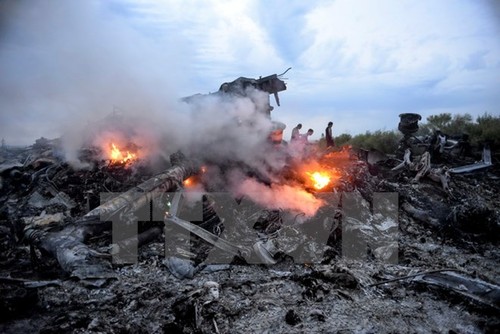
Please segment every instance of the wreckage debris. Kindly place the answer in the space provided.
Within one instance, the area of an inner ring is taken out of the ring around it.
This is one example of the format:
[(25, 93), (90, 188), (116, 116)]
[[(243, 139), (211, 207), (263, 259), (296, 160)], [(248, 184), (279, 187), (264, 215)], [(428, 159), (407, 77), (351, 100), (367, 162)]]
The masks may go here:
[(491, 155), (491, 151), (489, 147), (485, 146), (483, 149), (482, 160), (476, 163), (470, 165), (466, 165), (458, 167), (452, 168), (451, 167), (450, 172), (455, 174), (473, 172), (477, 170), (480, 170), (485, 168), (490, 167), (493, 165)]
[(477, 278), (471, 278), (457, 270), (443, 269), (414, 274), (403, 277), (387, 280), (369, 285), (372, 286), (378, 286), (385, 284), (411, 279), (412, 283), (435, 286), (442, 289), (462, 295), (472, 300), (497, 310), (500, 310), (500, 286), (489, 283)]
[[(287, 166), (290, 170), (275, 177), (284, 185), (292, 184), (319, 201), (322, 205), (312, 215), (274, 207), (258, 210), (234, 210), (230, 220), (220, 214), (220, 198), (206, 193), (193, 203), (200, 208), (200, 217), (193, 217), (192, 207), (182, 202), (191, 190), (206, 181), (199, 165), (181, 154), (175, 154), (159, 173), (139, 168), (140, 158), (132, 164), (100, 161), (98, 152), (88, 148), (83, 154), (93, 164), (87, 169), (75, 169), (59, 158), (56, 152), (57, 141), (41, 140), (32, 147), (3, 152), (0, 162), (0, 289), (2, 293), (0, 331), (28, 330), (24, 319), (30, 319), (44, 333), (58, 330), (90, 332), (176, 331), (184, 333), (270, 331), (304, 332), (309, 329), (326, 332), (334, 328), (355, 332), (397, 332), (409, 326), (424, 332), (487, 332), (499, 324), (498, 251), (500, 180), (495, 150), (484, 150), (481, 165), (471, 165), (459, 158), (450, 163), (435, 164), (430, 154), (412, 152), (417, 116), (399, 126), (406, 133), (409, 147), (403, 161), (381, 157), (361, 159), (350, 149), (311, 156), (318, 169), (309, 164)], [(322, 187), (315, 187), (305, 172), (316, 172), (327, 172), (330, 180)], [(136, 234), (115, 233), (117, 224), (135, 229)], [(379, 193), (397, 193), (395, 201), (379, 201)], [(279, 78), (271, 77), (249, 82), (260, 86)], [(137, 217), (145, 207), (150, 219), (141, 220)], [(356, 216), (349, 215), (349, 206), (360, 207)], [(276, 180), (267, 178), (264, 185), (270, 188)], [(113, 194), (107, 200), (98, 197), (104, 192)], [(281, 91), (279, 87), (267, 87), (270, 93)], [(234, 207), (238, 209), (243, 199), (239, 197)], [(253, 172), (256, 181), (265, 179)], [(390, 209), (382, 215), (380, 207)]]
[(430, 153), (426, 152), (419, 157), (418, 161), (411, 161), (410, 158), (411, 154), (411, 150), (407, 149), (404, 155), (404, 159), (402, 163), (392, 169), (392, 171), (397, 171), (405, 167), (411, 171), (417, 173), (411, 182), (418, 183), (422, 177), (426, 176), (433, 180), (433, 181), (440, 182), (443, 188), (447, 192), (451, 191), (450, 190), (448, 185), (450, 177), (447, 168), (432, 168), (431, 165)]
[[(64, 271), (80, 279), (101, 279), (111, 277), (110, 266), (104, 263), (96, 262), (96, 258), (103, 257), (103, 255), (87, 247), (84, 242), (94, 236), (98, 235), (111, 227), (106, 222), (112, 219), (114, 215), (120, 214), (119, 223), (127, 224), (127, 210), (136, 210), (164, 192), (180, 188), (183, 180), (190, 176), (194, 171), (193, 167), (185, 164), (172, 167), (163, 173), (155, 176), (128, 191), (117, 196), (91, 211), (74, 223), (57, 232), (44, 232), (32, 227), (27, 228), (24, 233), (27, 241), (43, 250), (46, 254), (50, 254), (56, 258)], [(150, 235), (142, 239), (152, 239)]]

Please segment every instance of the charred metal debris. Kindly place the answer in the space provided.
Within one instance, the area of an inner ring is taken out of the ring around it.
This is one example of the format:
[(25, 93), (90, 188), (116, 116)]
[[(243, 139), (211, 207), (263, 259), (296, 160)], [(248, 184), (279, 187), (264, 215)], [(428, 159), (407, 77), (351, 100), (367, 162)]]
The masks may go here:
[[(148, 332), (213, 333), (334, 331), (343, 332), (397, 332), (405, 329), (416, 332), (488, 332), (499, 328), (500, 290), (498, 279), (500, 216), (500, 172), (497, 153), (486, 144), (475, 153), (464, 141), (453, 141), (438, 134), (433, 138), (417, 138), (419, 114), (402, 114), (399, 129), (404, 135), (397, 153), (391, 157), (375, 152), (356, 152), (348, 147), (339, 152), (314, 152), (309, 157), (326, 169), (335, 170), (336, 180), (321, 190), (313, 189), (301, 180), (298, 166), (290, 162), (272, 181), (249, 169), (242, 169), (271, 187), (273, 182), (298, 184), (322, 204), (314, 216), (275, 207), (240, 206), (248, 198), (206, 193), (190, 201), (187, 180), (213, 187), (202, 162), (178, 152), (156, 169), (140, 159), (129, 161), (123, 153), (117, 161), (102, 160), (94, 147), (81, 148), (81, 156), (91, 164), (86, 168), (74, 168), (61, 157), (59, 140), (41, 139), (26, 148), (2, 147), (0, 158), (0, 315), (0, 331), (77, 332)], [(274, 95), (279, 106), (278, 93), (287, 88), (278, 74), (256, 79), (242, 78), (223, 84), (217, 94), (245, 94), (245, 87), (250, 86)], [(379, 193), (394, 193), (395, 203), (386, 217), (377, 212)], [(349, 215), (347, 205), (359, 207), (359, 214)], [(238, 163), (219, 167), (222, 171), (242, 166)], [(360, 249), (361, 255), (347, 256)], [(354, 234), (354, 242), (345, 243)]]

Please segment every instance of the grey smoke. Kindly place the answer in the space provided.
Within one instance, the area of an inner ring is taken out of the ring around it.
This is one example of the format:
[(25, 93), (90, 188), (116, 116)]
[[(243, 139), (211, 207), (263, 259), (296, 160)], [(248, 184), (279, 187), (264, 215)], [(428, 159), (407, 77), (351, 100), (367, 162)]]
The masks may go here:
[[(101, 146), (113, 141), (130, 142), (139, 147), (142, 156), (149, 158), (165, 157), (179, 149), (191, 158), (215, 163), (209, 170), (211, 180), (270, 207), (299, 210), (311, 215), (321, 204), (298, 187), (286, 186), (266, 186), (242, 173), (230, 180), (217, 165), (239, 161), (271, 181), (274, 172), (284, 166), (283, 152), (270, 150), (267, 137), (272, 128), (272, 121), (260, 112), (269, 101), (269, 94), (250, 89), (245, 97), (214, 94), (192, 99), (190, 103), (181, 102), (181, 97), (196, 93), (197, 83), (184, 75), (183, 69), (189, 67), (191, 55), (184, 52), (183, 42), (174, 36), (158, 40), (139, 31), (127, 24), (109, 8), (106, 1), (12, 1), (0, 2), (0, 43), (0, 99), (1, 103), (0, 134), (11, 144), (31, 144), (41, 136), (52, 138), (61, 137), (66, 159), (76, 167), (85, 167), (79, 160), (78, 150), (91, 145)], [(205, 87), (207, 92), (218, 87)]]
[[(102, 137), (116, 135), (116, 123), (106, 116), (117, 110), (121, 120), (118, 132), (151, 155), (167, 154), (180, 150), (199, 159), (241, 160), (259, 169), (263, 160), (271, 159), (264, 154), (266, 136), (272, 125), (271, 120), (255, 111), (268, 101), (267, 94), (256, 91), (249, 92), (249, 97), (234, 98), (212, 95), (189, 104), (180, 101), (185, 92), (198, 93), (188, 88), (195, 85), (184, 76), (182, 69), (189, 66), (191, 55), (184, 53), (183, 42), (172, 37), (168, 40), (156, 40), (126, 23), (108, 7), (106, 2), (94, 1), (57, 1), (44, 0), (36, 2), (24, 1), (5, 1), (0, 4), (2, 27), (0, 58), (0, 86), (1, 112), (0, 133), (9, 143), (30, 144), (40, 136), (53, 138), (62, 136), (66, 158), (73, 163), (78, 163), (78, 150), (88, 144), (98, 144)], [(206, 87), (211, 90), (217, 87)]]

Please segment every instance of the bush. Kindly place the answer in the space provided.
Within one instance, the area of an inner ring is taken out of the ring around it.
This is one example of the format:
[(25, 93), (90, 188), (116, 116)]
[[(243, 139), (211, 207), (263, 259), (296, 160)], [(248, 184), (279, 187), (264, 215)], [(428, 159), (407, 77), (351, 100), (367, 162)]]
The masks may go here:
[(443, 114), (433, 115), (427, 117), (427, 123), (420, 124), (419, 135), (428, 135), (432, 134), (435, 130), (439, 129), (444, 133), (450, 135), (459, 135), (463, 133), (469, 133), (474, 124), (471, 114), (456, 114), (452, 116), (450, 113), (441, 113)]
[(462, 134), (468, 134), (470, 138), (471, 143), (475, 144), (479, 144), (480, 142), (489, 141), (496, 147), (500, 146), (500, 116), (495, 116), (485, 113), (484, 115), (477, 117), (475, 122), (470, 114), (457, 114), (452, 117), (450, 113), (444, 113), (442, 114), (429, 116), (426, 123), (420, 125), (419, 134), (422, 135), (430, 135), (434, 130), (439, 129), (444, 133), (451, 136), (459, 136)]
[(495, 147), (500, 147), (500, 116), (494, 116), (486, 113), (482, 116), (477, 117), (476, 123), (470, 129), (469, 133), (472, 138), (473, 143), (477, 144), (478, 142), (487, 141), (491, 141)]
[[(432, 115), (427, 118), (427, 123), (420, 123), (417, 135), (431, 135), (437, 129), (450, 136), (454, 136), (458, 137), (464, 134), (468, 134), (471, 144), (476, 145), (485, 141), (490, 141), (495, 148), (500, 146), (500, 116), (487, 114), (477, 117), (475, 122), (470, 114), (456, 114), (452, 116), (449, 112), (436, 115)], [(335, 137), (335, 142), (337, 146), (348, 144), (356, 148), (369, 150), (375, 149), (387, 154), (391, 154), (395, 152), (399, 142), (403, 135), (397, 131), (383, 131), (379, 130), (374, 132), (367, 131), (366, 133), (353, 136), (345, 133)]]
[(334, 138), (336, 147), (337, 146), (342, 146), (348, 143), (352, 138), (352, 136), (350, 134), (344, 133)]
[(384, 153), (394, 153), (397, 148), (401, 135), (393, 131), (383, 131), (379, 130), (372, 133), (368, 131), (364, 134), (360, 134), (353, 137), (349, 142), (353, 147), (358, 148), (369, 150), (372, 149), (378, 150)]

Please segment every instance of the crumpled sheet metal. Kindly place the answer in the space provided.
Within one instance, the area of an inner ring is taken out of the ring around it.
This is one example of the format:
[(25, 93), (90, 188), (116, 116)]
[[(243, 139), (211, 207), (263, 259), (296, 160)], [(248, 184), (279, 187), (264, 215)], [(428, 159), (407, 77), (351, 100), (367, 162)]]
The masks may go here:
[(43, 196), (36, 190), (30, 197), (28, 202), (30, 206), (37, 208), (44, 208), (50, 205), (57, 204), (63, 205), (68, 209), (75, 208), (76, 204), (68, 195), (63, 192), (58, 192), (53, 198), (49, 199)]
[(476, 278), (471, 278), (459, 273), (452, 271), (441, 271), (443, 272), (425, 273), (414, 278), (414, 282), (427, 284), (450, 290), (496, 309), (500, 312), (500, 287)]
[(454, 168), (450, 168), (450, 172), (455, 174), (471, 172), (489, 167), (493, 165), (491, 157), (491, 152), (489, 148), (485, 147), (483, 150), (482, 160), (474, 164), (467, 165)]

